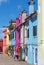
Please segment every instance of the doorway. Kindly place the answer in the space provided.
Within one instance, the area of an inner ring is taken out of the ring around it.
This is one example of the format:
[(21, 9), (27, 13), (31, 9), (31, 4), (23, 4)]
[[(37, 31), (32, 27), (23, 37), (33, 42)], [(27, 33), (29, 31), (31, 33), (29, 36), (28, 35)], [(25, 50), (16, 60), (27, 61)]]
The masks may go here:
[(38, 50), (35, 46), (34, 48), (34, 63), (35, 65), (38, 64)]
[(4, 41), (0, 40), (0, 53), (4, 52), (3, 51), (3, 42)]
[(0, 45), (0, 54), (2, 51), (2, 47)]

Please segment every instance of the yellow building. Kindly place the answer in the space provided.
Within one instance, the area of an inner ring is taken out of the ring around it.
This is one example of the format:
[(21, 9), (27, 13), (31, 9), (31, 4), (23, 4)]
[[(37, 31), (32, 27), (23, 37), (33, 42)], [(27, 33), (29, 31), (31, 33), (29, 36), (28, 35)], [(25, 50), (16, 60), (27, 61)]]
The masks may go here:
[(15, 29), (16, 25), (16, 21), (15, 20), (11, 20), (10, 23), (11, 24), (7, 27), (4, 26), (4, 28), (5, 28), (3, 32), (4, 36), (3, 41), (3, 53), (4, 55), (5, 51), (7, 51), (7, 49), (11, 44), (10, 36), (11, 32)]
[(10, 32), (8, 28), (6, 27), (3, 33), (4, 34), (3, 43), (3, 55), (10, 44), (9, 36)]
[(9, 36), (10, 32), (8, 28), (6, 28), (6, 46), (9, 46), (10, 44)]
[(44, 65), (44, 0), (38, 0), (38, 10), (39, 8), (38, 13), (38, 65)]

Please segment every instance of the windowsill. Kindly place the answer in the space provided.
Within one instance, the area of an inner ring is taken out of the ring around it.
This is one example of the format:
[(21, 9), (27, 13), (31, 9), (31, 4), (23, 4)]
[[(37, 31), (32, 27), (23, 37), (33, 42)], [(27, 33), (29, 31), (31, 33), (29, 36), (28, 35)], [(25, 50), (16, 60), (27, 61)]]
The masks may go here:
[(26, 38), (30, 38), (28, 37), (23, 37)]
[(37, 38), (37, 36), (32, 36), (35, 38)]

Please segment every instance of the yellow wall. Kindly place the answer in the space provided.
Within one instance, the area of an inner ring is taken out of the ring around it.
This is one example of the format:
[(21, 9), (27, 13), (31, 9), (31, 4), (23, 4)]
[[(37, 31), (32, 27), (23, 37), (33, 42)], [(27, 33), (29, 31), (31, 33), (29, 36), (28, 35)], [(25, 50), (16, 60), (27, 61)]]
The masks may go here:
[(6, 38), (6, 46), (9, 46), (10, 44), (9, 36), (10, 32), (7, 27)]
[(38, 41), (40, 44), (40, 40), (42, 39), (42, 4), (41, 0), (37, 0), (39, 1), (38, 4), (39, 5), (38, 8)]
[(39, 39), (37, 40), (41, 41), (39, 40), (44, 40), (44, 0), (39, 0), (39, 2), (40, 12), (38, 14), (38, 33)]
[(37, 8), (41, 8), (39, 10), (41, 11), (38, 11), (38, 65), (44, 65), (44, 0), (38, 0), (39, 2), (38, 1), (39, 7)]
[(44, 0), (42, 0), (42, 40), (44, 40)]

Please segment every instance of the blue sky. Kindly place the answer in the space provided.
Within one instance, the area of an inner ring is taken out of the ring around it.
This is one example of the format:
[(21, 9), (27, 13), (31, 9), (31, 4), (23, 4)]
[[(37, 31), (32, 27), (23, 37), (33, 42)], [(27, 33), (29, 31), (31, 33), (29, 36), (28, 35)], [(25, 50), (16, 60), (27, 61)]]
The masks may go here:
[[(15, 20), (17, 18), (15, 17), (19, 17), (18, 16), (23, 10), (27, 10), (28, 13), (28, 0), (0, 0), (0, 28), (1, 28), (4, 26), (8, 26), (11, 19)], [(0, 29), (0, 39), (2, 36), (2, 30)]]
[(16, 17), (22, 12), (20, 11), (27, 10), (28, 12), (28, 3), (27, 5), (28, 1), (29, 0), (0, 0), (0, 27), (9, 25), (9, 21), (12, 19), (16, 19)]
[[(8, 26), (11, 19), (15, 20), (22, 11), (25, 10), (26, 10), (28, 14), (29, 10), (28, 1), (30, 0), (0, 0), (0, 28), (4, 26)], [(2, 34), (2, 30), (0, 30), (0, 35)], [(35, 10), (37, 6), (35, 4)], [(36, 1), (38, 0), (34, 0)], [(2, 36), (0, 36), (0, 37), (1, 37)]]
[[(16, 18), (23, 10), (27, 10), (28, 13), (29, 9), (27, 8), (29, 8), (28, 3), (29, 0), (0, 0), (0, 27), (9, 25), (9, 21), (12, 19), (16, 19)], [(38, 6), (35, 6), (35, 10), (36, 8)], [(34, 0), (36, 1), (38, 0)]]

